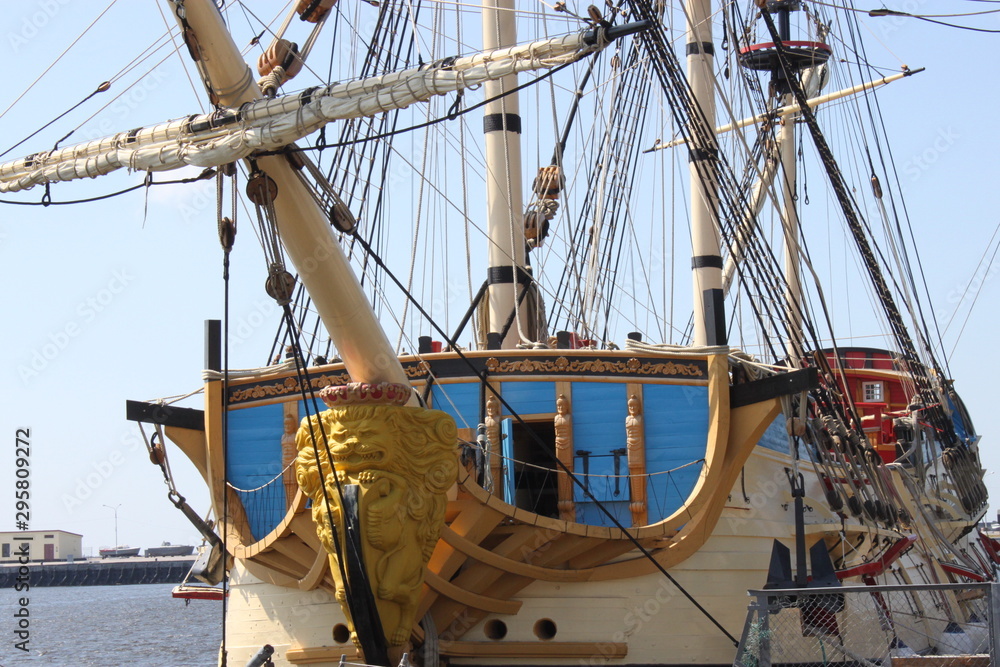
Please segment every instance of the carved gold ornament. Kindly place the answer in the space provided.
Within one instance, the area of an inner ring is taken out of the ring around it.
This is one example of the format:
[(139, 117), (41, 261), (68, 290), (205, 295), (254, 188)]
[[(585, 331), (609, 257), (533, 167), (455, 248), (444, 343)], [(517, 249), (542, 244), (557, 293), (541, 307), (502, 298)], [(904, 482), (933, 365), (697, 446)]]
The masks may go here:
[(657, 375), (703, 377), (705, 372), (698, 364), (672, 362), (642, 362), (636, 358), (625, 360), (585, 359), (572, 360), (561, 356), (555, 359), (506, 359), (502, 360), (492, 357), (486, 360), (486, 370), (491, 373), (587, 373)]
[[(300, 394), (302, 390), (299, 380), (295, 377), (288, 377), (281, 380), (267, 382), (233, 389), (230, 393), (229, 403), (233, 404), (242, 402)], [(350, 375), (346, 372), (329, 372), (311, 376), (308, 383), (311, 390), (320, 390), (328, 387), (345, 386), (351, 386)], [(417, 379), (425, 377), (430, 371), (430, 365), (426, 362), (422, 361), (414, 365), (407, 365), (404, 370), (409, 378)]]
[[(348, 619), (350, 615), (341, 573), (341, 562), (332, 537), (330, 518), (336, 524), (340, 545), (345, 544), (343, 507), (339, 490), (351, 483), (359, 486), (359, 518), (363, 559), (385, 635), (391, 646), (399, 646), (408, 640), (416, 621), (415, 613), (423, 582), (423, 570), (437, 541), (444, 522), (447, 490), (457, 481), (457, 429), (451, 417), (440, 411), (390, 404), (400, 393), (392, 388), (384, 391), (386, 402), (378, 403), (372, 384), (361, 390), (356, 385), (328, 392), (339, 406), (303, 420), (296, 436), (298, 484), (312, 500), (312, 514), (320, 540), (330, 554), (330, 563), (337, 585), (337, 596)], [(330, 464), (331, 455), (337, 472), (334, 479)]]

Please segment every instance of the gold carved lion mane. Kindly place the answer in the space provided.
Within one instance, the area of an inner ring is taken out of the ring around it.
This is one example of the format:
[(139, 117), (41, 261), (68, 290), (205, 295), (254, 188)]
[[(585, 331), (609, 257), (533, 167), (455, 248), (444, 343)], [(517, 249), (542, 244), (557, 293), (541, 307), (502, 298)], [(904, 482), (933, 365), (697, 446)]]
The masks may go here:
[[(346, 616), (350, 619), (341, 571), (328, 517), (337, 525), (340, 544), (345, 544), (343, 508), (329, 461), (331, 454), (341, 488), (349, 483), (359, 485), (359, 517), (363, 557), (387, 641), (395, 647), (408, 640), (415, 623), (416, 608), (423, 581), (423, 570), (440, 535), (447, 501), (446, 492), (457, 481), (457, 433), (453, 419), (441, 411), (399, 405), (361, 404), (335, 407), (303, 420), (296, 436), (297, 455), (297, 482), (312, 500), (312, 516), (322, 543), (330, 554), (330, 565), (337, 584), (337, 595)], [(331, 505), (327, 513), (325, 497)]]

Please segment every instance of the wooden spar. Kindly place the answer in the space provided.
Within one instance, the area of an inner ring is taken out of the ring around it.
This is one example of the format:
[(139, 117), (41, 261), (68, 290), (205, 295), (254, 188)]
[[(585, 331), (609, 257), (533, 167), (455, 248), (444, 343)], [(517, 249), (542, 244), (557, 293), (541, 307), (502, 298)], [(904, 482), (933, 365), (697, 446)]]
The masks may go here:
[[(246, 102), (237, 109), (222, 107), (206, 113), (144, 127), (0, 163), (0, 192), (15, 192), (46, 184), (100, 176), (119, 169), (144, 172), (166, 171), (188, 165), (205, 168), (222, 166), (258, 153), (278, 151), (334, 121), (369, 116), (403, 108), (432, 97), (476, 87), (489, 80), (503, 78), (521, 71), (554, 68), (578, 59), (601, 48), (596, 29), (441, 61), (418, 67), (310, 89), (309, 95), (298, 93)], [(609, 40), (642, 28), (641, 22), (601, 30)], [(213, 100), (238, 98), (225, 91), (213, 94)], [(233, 90), (245, 90), (241, 79)]]
[[(687, 0), (685, 10), (687, 22), (687, 63), (688, 75), (695, 112), (690, 133), (694, 143), (690, 147), (690, 184), (693, 294), (693, 345), (726, 345), (726, 333), (722, 273), (721, 242), (718, 221), (718, 146), (715, 134), (715, 103), (712, 32), (712, 14), (709, 0)], [(704, 121), (704, 128), (696, 127)]]
[[(924, 67), (916, 70), (908, 70), (831, 93), (809, 99), (807, 104), (811, 108), (815, 108), (820, 105), (885, 85), (905, 77), (924, 71)], [(733, 123), (717, 127), (715, 131), (717, 135), (726, 133), (755, 124), (761, 123), (776, 117), (781, 118), (798, 114), (802, 108), (797, 104), (790, 104), (769, 112), (765, 112), (739, 120)], [(665, 143), (656, 145), (644, 151), (646, 153), (676, 147), (687, 142), (682, 138)]]
[[(257, 159), (258, 167), (276, 182), (279, 191), (274, 203), (280, 240), (306, 288), (352, 379), (357, 382), (410, 384), (334, 234), (327, 216), (317, 205), (289, 163), (281, 156), (267, 156)], [(186, 25), (193, 34), (199, 53), (198, 66), (211, 97), (224, 107), (237, 108), (243, 103), (261, 98), (261, 94), (246, 63), (232, 40), (214, 3), (207, 0), (169, 0), (183, 30)]]
[[(799, 232), (799, 221), (796, 205), (796, 173), (795, 115), (783, 118), (780, 133), (780, 149), (781, 171), (783, 176), (781, 220), (784, 232), (784, 266), (786, 283), (785, 306), (785, 313), (788, 330), (788, 339), (786, 343), (786, 352), (791, 368), (799, 368), (804, 353), (802, 338), (802, 300), (799, 255), (800, 251)], [(790, 94), (785, 98), (791, 100)]]
[[(515, 307), (519, 290), (528, 288), (521, 280), (525, 264), (525, 245), (521, 172), (520, 123), (518, 94), (514, 92), (494, 100), (486, 105), (484, 117), (489, 247), (488, 252), (489, 281), (488, 302), (488, 332), (499, 333)], [(483, 37), (485, 50), (516, 44), (514, 0), (483, 0)], [(526, 328), (527, 308), (518, 308), (518, 318), (501, 343), (501, 348), (514, 348), (520, 341), (520, 332)], [(518, 86), (516, 74), (484, 84), (485, 95), (488, 100)]]
[(742, 216), (740, 225), (736, 231), (733, 252), (727, 256), (723, 271), (723, 291), (727, 296), (733, 283), (739, 263), (743, 261), (745, 248), (751, 235), (756, 233), (756, 218), (760, 213), (767, 199), (778, 168), (778, 159), (769, 153), (765, 157), (765, 161), (758, 180), (754, 186), (748, 201), (748, 211)]

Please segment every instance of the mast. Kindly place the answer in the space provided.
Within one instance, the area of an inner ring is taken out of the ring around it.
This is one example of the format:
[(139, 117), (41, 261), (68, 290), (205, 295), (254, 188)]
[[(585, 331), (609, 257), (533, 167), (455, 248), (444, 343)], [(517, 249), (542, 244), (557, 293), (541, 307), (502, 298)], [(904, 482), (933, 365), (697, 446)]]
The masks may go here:
[(717, 222), (718, 214), (718, 147), (715, 130), (715, 105), (713, 83), (714, 46), (712, 42), (711, 9), (710, 0), (687, 0), (685, 6), (688, 40), (686, 48), (688, 76), (691, 92), (695, 106), (701, 109), (702, 117), (693, 120), (695, 127), (691, 133), (693, 140), (690, 150), (690, 185), (694, 328), (692, 341), (695, 346), (726, 345), (726, 329), (719, 230)]
[[(740, 56), (741, 64), (748, 69), (771, 73), (770, 86), (777, 98), (778, 108), (774, 114), (780, 117), (776, 151), (782, 175), (782, 204), (781, 219), (783, 231), (785, 290), (785, 320), (788, 336), (785, 349), (790, 368), (800, 367), (804, 355), (801, 276), (799, 220), (797, 210), (797, 166), (795, 125), (802, 110), (814, 106), (827, 99), (834, 99), (854, 93), (858, 87), (832, 94), (823, 99), (815, 99), (825, 83), (825, 65), (831, 54), (830, 47), (821, 41), (791, 41), (791, 12), (800, 9), (799, 0), (768, 0), (766, 11), (774, 12), (778, 22), (778, 40), (785, 52), (787, 63), (782, 63), (774, 43), (767, 42), (749, 45), (741, 49)], [(793, 82), (806, 87), (808, 103), (796, 99), (792, 91)], [(864, 89), (889, 82), (889, 77), (877, 82), (871, 82), (860, 87)], [(825, 26), (817, 25), (820, 39), (826, 38)]]
[[(526, 259), (523, 211), (520, 135), (521, 127), (518, 94), (514, 92), (486, 104), (484, 119), (487, 197), (488, 269), (488, 304), (487, 337), (496, 339), (513, 312), (517, 311), (516, 319), (499, 345), (507, 349), (514, 348), (520, 341), (520, 331), (527, 329), (528, 310), (517, 305), (521, 290), (527, 289)], [(482, 0), (484, 51), (516, 44), (516, 17), (513, 0)], [(487, 100), (517, 87), (517, 75), (510, 75), (499, 80), (487, 82), (483, 87)]]
[[(306, 288), (352, 379), (357, 382), (410, 384), (401, 365), (334, 234), (328, 217), (317, 205), (287, 160), (282, 156), (257, 157), (257, 166), (277, 184), (277, 195), (273, 201), (280, 240)], [(215, 4), (206, 0), (170, 0), (177, 18), (213, 103), (232, 109), (262, 97), (250, 70), (232, 39)]]
[[(792, 114), (781, 119), (778, 141), (778, 147), (782, 176), (782, 203), (781, 220), (783, 231), (785, 290), (785, 318), (788, 336), (786, 343), (786, 354), (789, 366), (793, 368), (799, 367), (804, 353), (802, 339), (802, 300), (799, 255), (800, 245), (799, 222), (796, 205), (797, 169), (795, 142), (795, 125), (798, 114)], [(771, 70), (771, 85), (779, 97), (779, 106), (790, 106), (794, 101), (788, 77), (799, 77), (801, 70), (797, 67), (789, 72), (776, 61)], [(767, 10), (775, 12), (778, 19), (779, 33), (782, 44), (789, 42), (791, 31), (790, 12), (799, 8), (796, 0), (770, 0)]]
[[(796, 115), (783, 117), (779, 138), (780, 163), (783, 176), (781, 220), (784, 234), (784, 269), (786, 281), (785, 306), (785, 314), (788, 330), (786, 349), (789, 366), (794, 369), (800, 367), (803, 355), (801, 269), (799, 259), (800, 240), (799, 231), (799, 222), (796, 205), (796, 170), (795, 129)], [(792, 94), (788, 93), (784, 95), (783, 104), (789, 104), (792, 100)]]

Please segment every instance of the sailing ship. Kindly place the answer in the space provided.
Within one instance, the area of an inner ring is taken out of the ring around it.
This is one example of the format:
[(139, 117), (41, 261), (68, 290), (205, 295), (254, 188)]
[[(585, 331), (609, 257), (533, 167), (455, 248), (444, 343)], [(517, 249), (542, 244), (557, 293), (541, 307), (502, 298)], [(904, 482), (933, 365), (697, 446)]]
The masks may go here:
[[(283, 323), (262, 367), (238, 372), (229, 367), (227, 322), (208, 323), (203, 410), (159, 402), (130, 402), (129, 418), (144, 424), (150, 458), (164, 472), (171, 498), (211, 544), (194, 575), (228, 587), (224, 659), (242, 665), (268, 643), (281, 664), (337, 664), (342, 657), (394, 665), (403, 654), (424, 665), (726, 664), (732, 661), (748, 588), (783, 584), (902, 583), (992, 580), (1000, 555), (975, 529), (988, 507), (976, 429), (953, 386), (900, 225), (897, 182), (883, 163), (867, 162), (852, 182), (820, 122), (829, 103), (869, 109), (876, 89), (916, 71), (846, 80), (874, 69), (839, 67), (824, 5), (783, 1), (726, 5), (719, 14), (700, 0), (676, 9), (637, 0), (578, 9), (561, 2), (522, 13), (505, 0), (486, 0), (473, 30), (463, 4), (296, 2), (272, 33), (256, 25), (257, 77), (251, 72), (215, 2), (170, 0), (167, 5), (214, 110), (33, 154), (0, 165), (0, 192), (59, 193), (61, 182), (124, 170), (144, 173), (147, 193), (163, 172), (194, 165), (217, 182), (218, 225), (227, 287), (237, 227), (253, 226), (266, 260), (261, 280)], [(806, 236), (803, 164), (812, 156), (811, 197), (825, 181), (831, 194), (821, 215), (837, 219), (858, 258), (850, 292), (870, 296), (887, 343), (876, 348), (841, 339)], [(168, 458), (174, 447), (190, 459), (208, 486), (214, 521), (202, 520), (174, 484)], [(942, 620), (922, 618), (922, 635), (889, 623), (885, 650), (945, 632), (949, 619), (969, 620), (967, 601), (944, 596)], [(690, 229), (691, 297), (674, 299), (673, 239)], [(359, 66), (302, 87), (322, 30), (334, 34), (330, 67)], [(448, 224), (482, 233), (484, 253), (478, 260)], [(855, 123), (868, 153), (883, 145), (882, 126)], [(528, 129), (518, 98), (538, 101), (544, 129)], [(428, 23), (460, 33), (429, 40), (420, 32)], [(401, 244), (400, 220), (411, 221), (418, 240)], [(679, 187), (670, 173), (679, 163), (690, 185)], [(484, 123), (482, 148), (466, 125)], [(468, 273), (468, 298), (454, 286)]]

